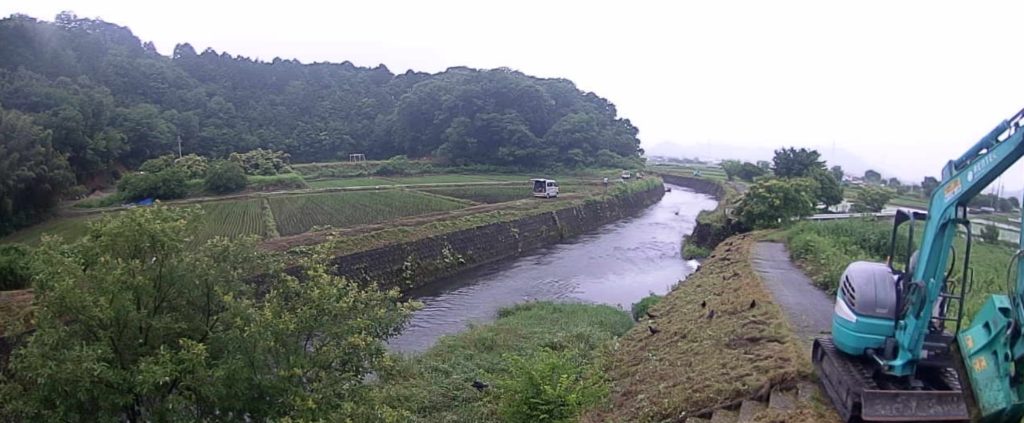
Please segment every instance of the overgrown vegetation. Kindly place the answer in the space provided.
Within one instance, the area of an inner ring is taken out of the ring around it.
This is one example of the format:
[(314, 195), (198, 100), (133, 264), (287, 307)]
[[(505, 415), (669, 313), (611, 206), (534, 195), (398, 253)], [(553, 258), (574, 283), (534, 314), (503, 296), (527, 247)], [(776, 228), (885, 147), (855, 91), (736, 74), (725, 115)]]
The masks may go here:
[(662, 300), (663, 296), (651, 293), (649, 295), (643, 298), (638, 302), (631, 305), (631, 315), (635, 321), (640, 321), (646, 318), (646, 316), (649, 312), (650, 308)]
[(0, 291), (13, 290), (25, 288), (29, 285), (31, 275), (29, 267), (29, 258), (30, 252), (28, 248), (19, 244), (6, 244), (0, 246)]
[(245, 172), (241, 166), (235, 162), (231, 161), (218, 161), (211, 166), (204, 179), (204, 188), (210, 192), (220, 194), (225, 194), (239, 191), (245, 188), (247, 181)]
[[(381, 403), (390, 404), (403, 421), (426, 422), (449, 421), (489, 421), (556, 422), (571, 421), (579, 411), (604, 399), (608, 386), (598, 366), (600, 354), (633, 325), (627, 313), (609, 306), (598, 305), (531, 302), (503, 309), (495, 322), (471, 328), (459, 334), (441, 338), (434, 347), (420, 355), (399, 359), (394, 367), (380, 374), (380, 380), (374, 384), (374, 398)], [(479, 390), (472, 387), (475, 380), (488, 386)]]
[[(884, 261), (889, 252), (889, 239), (891, 235), (891, 222), (867, 220), (848, 220), (823, 222), (801, 222), (786, 231), (785, 236), (791, 254), (802, 266), (815, 283), (830, 293), (834, 293), (842, 273), (848, 264), (857, 260)], [(976, 242), (972, 245), (971, 264), (974, 275), (973, 289), (969, 293), (965, 309), (965, 325), (990, 293), (1005, 293), (1007, 288), (1006, 270), (1014, 250), (1001, 243)], [(959, 285), (965, 248), (963, 237), (957, 237), (954, 243), (957, 264), (949, 283)], [(906, 259), (906, 230), (898, 235), (896, 261), (900, 268)], [(919, 234), (914, 242), (920, 244)]]
[[(283, 272), (270, 257), (257, 251), (252, 240), (229, 241), (217, 238), (195, 249), (188, 241), (194, 230), (191, 210), (158, 207), (139, 209), (102, 219), (90, 228), (89, 236), (69, 244), (55, 238), (46, 242), (33, 254), (34, 326), (0, 372), (0, 415), (6, 421), (84, 421), (305, 420), (362, 420), (379, 416), (381, 407), (369, 401), (369, 388), (362, 382), (367, 373), (384, 370), (388, 363), (383, 340), (398, 333), (414, 306), (399, 302), (399, 292), (351, 283), (328, 273), (323, 255), (304, 262), (301, 281)], [(259, 286), (251, 284), (250, 275), (261, 275)]]

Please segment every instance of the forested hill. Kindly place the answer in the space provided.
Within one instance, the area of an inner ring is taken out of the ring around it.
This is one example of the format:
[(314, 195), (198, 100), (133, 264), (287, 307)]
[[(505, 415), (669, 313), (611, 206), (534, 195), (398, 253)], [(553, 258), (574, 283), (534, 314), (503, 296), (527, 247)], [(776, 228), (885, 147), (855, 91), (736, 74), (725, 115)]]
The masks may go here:
[(179, 136), (184, 152), (216, 157), (260, 147), (286, 151), (294, 162), (339, 160), (351, 153), (365, 153), (368, 158), (431, 157), (457, 164), (476, 163), (527, 166), (595, 164), (597, 160), (610, 163), (639, 156), (637, 130), (628, 120), (618, 117), (614, 104), (592, 93), (582, 92), (566, 79), (540, 79), (507, 69), (481, 70), (454, 67), (435, 75), (410, 71), (396, 76), (383, 65), (373, 68), (357, 67), (348, 62), (303, 64), (294, 60), (258, 61), (208, 49), (198, 54), (190, 44), (176, 45), (172, 58), (160, 55), (151, 43), (141, 41), (127, 27), (62, 12), (52, 23), (17, 14), (0, 21), (0, 108), (28, 114), (34, 124), (50, 131), (53, 148), (65, 155), (79, 183), (120, 166), (132, 168), (147, 159), (176, 150)]

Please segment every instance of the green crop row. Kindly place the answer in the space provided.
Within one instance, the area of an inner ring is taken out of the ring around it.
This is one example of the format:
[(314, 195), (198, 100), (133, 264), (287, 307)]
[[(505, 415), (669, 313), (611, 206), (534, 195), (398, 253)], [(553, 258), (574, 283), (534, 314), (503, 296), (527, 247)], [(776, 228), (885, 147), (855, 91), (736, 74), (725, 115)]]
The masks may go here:
[(278, 232), (282, 235), (291, 235), (305, 232), (315, 227), (326, 226), (340, 227), (363, 224), (378, 223), (398, 218), (434, 212), (447, 211), (465, 207), (462, 203), (412, 191), (394, 190), (376, 191), (342, 192), (274, 197), (270, 198), (270, 205), (276, 220)]

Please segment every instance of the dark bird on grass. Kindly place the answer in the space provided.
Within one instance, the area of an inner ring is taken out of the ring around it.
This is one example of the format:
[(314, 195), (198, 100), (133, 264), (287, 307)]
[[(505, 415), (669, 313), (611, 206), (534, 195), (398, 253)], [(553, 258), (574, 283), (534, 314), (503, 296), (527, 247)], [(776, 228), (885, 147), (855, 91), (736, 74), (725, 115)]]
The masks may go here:
[(700, 305), (700, 306), (702, 309), (706, 307), (706, 301), (702, 301)]
[(486, 383), (482, 382), (478, 380), (474, 380), (471, 385), (474, 388), (480, 392), (482, 392), (487, 388), (490, 386)]
[(715, 316), (716, 313), (714, 309), (711, 309), (707, 315), (706, 318), (708, 320), (712, 320)]
[(649, 331), (651, 335), (654, 335), (660, 332), (660, 330), (654, 327), (649, 325), (648, 328)]
[(756, 299), (752, 299), (751, 303), (750, 301), (749, 309), (754, 309), (757, 305)]
[(649, 312), (645, 312), (645, 315), (650, 319), (656, 319), (657, 317), (657, 316)]

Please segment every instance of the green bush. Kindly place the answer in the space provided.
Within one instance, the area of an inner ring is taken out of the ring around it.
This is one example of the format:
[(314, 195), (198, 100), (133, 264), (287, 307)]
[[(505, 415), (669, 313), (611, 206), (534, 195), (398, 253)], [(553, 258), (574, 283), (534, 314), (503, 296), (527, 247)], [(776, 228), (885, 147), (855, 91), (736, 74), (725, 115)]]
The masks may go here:
[(30, 252), (28, 248), (24, 246), (16, 244), (5, 244), (0, 246), (0, 291), (21, 289), (26, 288), (29, 284), (31, 276), (29, 264)]
[(209, 169), (204, 180), (204, 186), (207, 191), (220, 194), (225, 194), (243, 190), (247, 184), (247, 178), (244, 171), (241, 166), (234, 162), (228, 161), (217, 161)]
[(290, 172), (287, 162), (289, 158), (288, 154), (278, 151), (266, 150), (258, 148), (245, 153), (231, 153), (228, 160), (238, 163), (245, 171), (246, 175), (260, 175), (267, 176)]
[(702, 247), (693, 242), (684, 242), (682, 251), (683, 259), (690, 260), (698, 258), (705, 258), (709, 256), (712, 251), (708, 248)]
[(790, 179), (763, 179), (752, 185), (739, 202), (736, 212), (740, 220), (750, 227), (755, 228), (771, 228), (789, 225), (793, 219), (813, 214), (816, 201), (814, 195), (818, 188), (816, 183), (813, 179), (805, 178), (794, 178)]
[(998, 228), (994, 225), (983, 225), (980, 234), (982, 241), (992, 244), (998, 243), (999, 239), (1000, 232)]
[(140, 172), (151, 173), (156, 173), (174, 167), (175, 159), (174, 155), (166, 154), (153, 159), (149, 159), (142, 163), (138, 169)]
[(631, 312), (632, 316), (635, 321), (640, 321), (645, 315), (651, 307), (660, 302), (663, 296), (651, 293), (638, 302), (631, 305)]
[(507, 380), (498, 385), (501, 390), (499, 413), (505, 421), (520, 422), (561, 422), (572, 421), (580, 411), (607, 397), (609, 389), (602, 372), (586, 358), (568, 351), (557, 352), (549, 349), (542, 349), (526, 357), (510, 356), (511, 370)]
[(154, 173), (143, 172), (126, 175), (118, 184), (119, 195), (122, 200), (134, 201), (146, 198), (172, 199), (185, 197), (188, 193), (188, 176), (183, 170), (173, 167)]
[(187, 175), (189, 179), (200, 179), (205, 176), (209, 168), (208, 158), (194, 154), (189, 154), (174, 160), (174, 166), (183, 170)]

